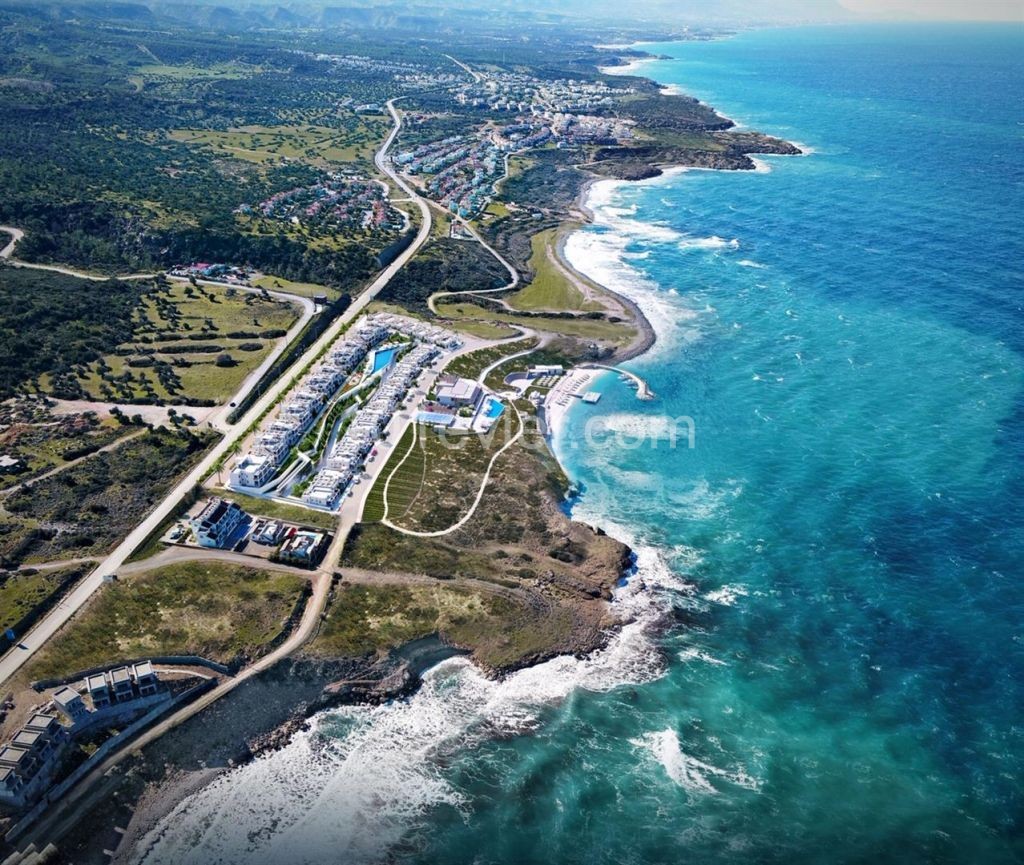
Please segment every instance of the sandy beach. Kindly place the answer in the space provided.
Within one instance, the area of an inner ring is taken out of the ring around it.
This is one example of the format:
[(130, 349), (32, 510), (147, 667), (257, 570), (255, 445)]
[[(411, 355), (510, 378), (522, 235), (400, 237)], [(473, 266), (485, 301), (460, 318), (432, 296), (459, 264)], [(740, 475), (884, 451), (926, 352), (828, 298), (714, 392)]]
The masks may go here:
[(544, 415), (549, 438), (554, 438), (558, 436), (564, 424), (567, 413), (571, 407), (577, 403), (580, 396), (588, 390), (590, 385), (604, 371), (585, 369), (574, 369), (561, 378), (556, 386), (549, 391), (544, 404)]

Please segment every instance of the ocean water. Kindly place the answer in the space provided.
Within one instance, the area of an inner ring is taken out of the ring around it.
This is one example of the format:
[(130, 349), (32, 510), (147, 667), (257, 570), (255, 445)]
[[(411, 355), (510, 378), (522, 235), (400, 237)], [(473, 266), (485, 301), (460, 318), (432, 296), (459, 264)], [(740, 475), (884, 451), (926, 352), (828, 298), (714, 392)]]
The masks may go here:
[(762, 30), (719, 42), (658, 45), (643, 73), (709, 101), (739, 123), (806, 144), (808, 157), (765, 157), (758, 172), (675, 172), (643, 184), (600, 183), (591, 194), (596, 223), (572, 237), (566, 250), (578, 268), (637, 299), (656, 325), (658, 344), (629, 367), (648, 379), (658, 399), (642, 403), (613, 373), (601, 379), (602, 402), (573, 410), (556, 446), (580, 490), (576, 516), (610, 527), (638, 550), (638, 571), (615, 600), (635, 620), (590, 659), (559, 659), (493, 683), (460, 658), (429, 671), (422, 690), (406, 702), (327, 713), (288, 747), (229, 774), (181, 804), (138, 849), (138, 862), (437, 863), (1010, 863), (1024, 859), (1024, 202), (1024, 30), (1005, 26), (905, 26)]

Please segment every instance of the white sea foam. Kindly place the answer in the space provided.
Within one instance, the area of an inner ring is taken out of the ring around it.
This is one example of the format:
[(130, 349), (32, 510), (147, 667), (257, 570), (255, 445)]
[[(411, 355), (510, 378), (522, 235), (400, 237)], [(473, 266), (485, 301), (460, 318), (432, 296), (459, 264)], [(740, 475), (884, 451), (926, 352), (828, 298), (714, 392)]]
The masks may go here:
[[(662, 351), (676, 345), (679, 339), (693, 338), (694, 333), (678, 326), (681, 320), (690, 316), (690, 312), (663, 295), (658, 285), (632, 264), (625, 249), (632, 239), (617, 232), (599, 233), (579, 230), (568, 237), (564, 249), (566, 257), (572, 266), (600, 284), (627, 297), (638, 305), (654, 329)], [(631, 261), (642, 262), (642, 257)]]
[(178, 805), (138, 846), (131, 861), (148, 865), (198, 865), (208, 863), (259, 865), (321, 863), (325, 861), (378, 862), (432, 809), (443, 804), (459, 809), (464, 803), (444, 777), (443, 766), (450, 755), (470, 750), (491, 737), (518, 733), (538, 726), (542, 709), (562, 701), (575, 690), (605, 691), (624, 684), (649, 682), (663, 675), (663, 660), (653, 634), (675, 597), (691, 590), (669, 570), (662, 557), (654, 550), (637, 544), (638, 574), (615, 594), (613, 609), (632, 619), (612, 637), (607, 647), (585, 658), (563, 657), (514, 673), (500, 682), (487, 679), (465, 658), (448, 659), (426, 673), (421, 689), (408, 700), (375, 707), (351, 707), (317, 716), (313, 730), (297, 735), (288, 746), (227, 774)]
[(748, 596), (749, 592), (745, 586), (739, 585), (725, 585), (718, 589), (707, 593), (703, 597), (709, 601), (724, 606), (734, 606), (740, 598)]
[(614, 434), (627, 442), (644, 442), (645, 446), (662, 442), (680, 442), (686, 432), (675, 419), (661, 415), (629, 412), (616, 412), (595, 417), (590, 429), (595, 434)]
[(716, 795), (719, 791), (711, 781), (717, 780), (754, 790), (758, 789), (760, 783), (743, 770), (730, 771), (719, 768), (688, 754), (683, 750), (677, 733), (672, 728), (649, 733), (630, 741), (634, 746), (648, 753), (661, 766), (672, 781), (692, 795)]
[(680, 250), (699, 249), (705, 250), (728, 249), (734, 250), (739, 248), (740, 244), (739, 240), (734, 238), (729, 240), (716, 236), (712, 236), (707, 238), (687, 238), (679, 242), (678, 246)]
[(755, 157), (750, 157), (755, 166), (754, 173), (765, 174), (770, 173), (772, 170), (771, 166), (765, 161)]
[(614, 75), (632, 75), (637, 73), (657, 58), (652, 57), (643, 57), (630, 60), (626, 64), (598, 67), (603, 74)]
[(726, 662), (713, 656), (706, 652), (696, 647), (687, 647), (679, 652), (677, 656), (681, 661), (686, 662), (698, 660), (713, 666), (727, 666)]
[(767, 265), (762, 264), (748, 259), (744, 259), (737, 262), (740, 266), (757, 269), (766, 269)]
[(817, 149), (810, 145), (790, 139), (790, 142), (800, 150), (800, 156), (810, 156), (818, 152)]

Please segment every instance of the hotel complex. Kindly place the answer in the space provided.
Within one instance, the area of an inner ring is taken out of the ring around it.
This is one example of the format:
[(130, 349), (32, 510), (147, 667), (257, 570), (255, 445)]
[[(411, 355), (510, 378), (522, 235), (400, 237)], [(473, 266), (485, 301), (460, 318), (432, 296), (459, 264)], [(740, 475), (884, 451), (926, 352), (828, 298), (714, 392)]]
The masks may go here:
[[(248, 492), (266, 493), (293, 449), (372, 353), (372, 366), (368, 361), (358, 385), (368, 385), (379, 372), (379, 380), (371, 396), (355, 413), (316, 470), (300, 498), (306, 506), (333, 509), (355, 477), (404, 397), (421, 373), (442, 351), (458, 348), (462, 342), (454, 332), (403, 316), (381, 313), (366, 316), (330, 349), (326, 357), (301, 380), (275, 417), (268, 420), (256, 435), (250, 451), (237, 461), (230, 474), (230, 487)], [(382, 349), (372, 352), (384, 342), (399, 337), (406, 345), (390, 350), (396, 356), (403, 347), (410, 346), (397, 362)]]

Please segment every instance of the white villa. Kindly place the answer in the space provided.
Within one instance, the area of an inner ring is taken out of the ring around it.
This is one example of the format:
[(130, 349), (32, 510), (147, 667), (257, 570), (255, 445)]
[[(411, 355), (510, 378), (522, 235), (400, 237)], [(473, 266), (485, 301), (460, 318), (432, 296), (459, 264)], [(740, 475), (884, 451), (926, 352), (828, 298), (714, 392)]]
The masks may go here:
[(190, 525), (200, 546), (215, 548), (221, 548), (229, 541), (234, 531), (248, 515), (236, 503), (213, 497), (199, 514), (189, 520)]
[(462, 378), (456, 378), (453, 382), (442, 384), (437, 390), (436, 400), (442, 405), (450, 407), (477, 406), (483, 394), (482, 388), (473, 380)]
[(273, 477), (278, 463), (272, 455), (254, 451), (242, 457), (235, 465), (230, 474), (231, 485), (237, 487), (259, 488), (265, 484)]

